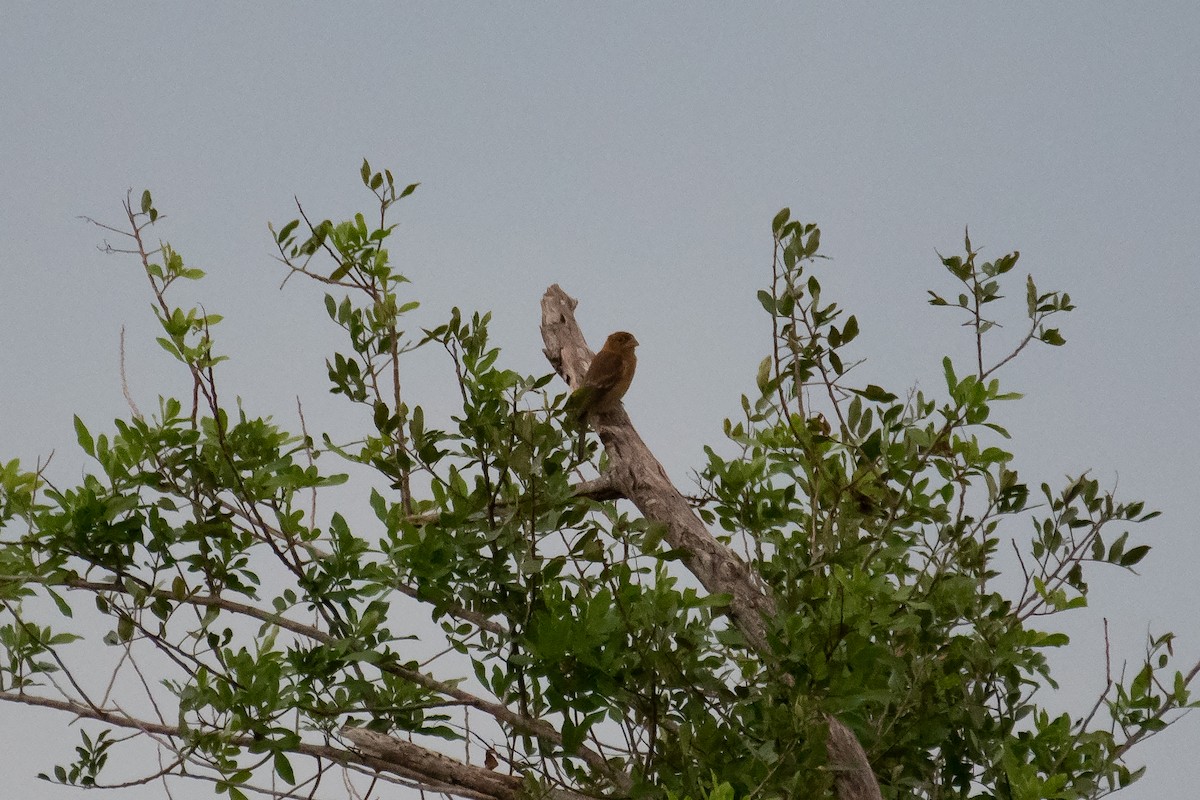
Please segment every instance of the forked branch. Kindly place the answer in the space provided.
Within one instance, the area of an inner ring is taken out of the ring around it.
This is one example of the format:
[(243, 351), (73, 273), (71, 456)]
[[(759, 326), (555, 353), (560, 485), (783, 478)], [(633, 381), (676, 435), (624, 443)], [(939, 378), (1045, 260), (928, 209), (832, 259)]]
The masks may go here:
[[(682, 554), (682, 562), (711, 594), (729, 594), (729, 617), (751, 649), (766, 659), (770, 652), (766, 634), (766, 621), (776, 613), (775, 604), (750, 567), (709, 532), (638, 434), (621, 405), (610, 411), (592, 414), (591, 421), (605, 447), (610, 466), (605, 475), (648, 521), (663, 525), (665, 542)], [(573, 315), (577, 303), (555, 283), (543, 294), (541, 332), (548, 361), (570, 387), (578, 387), (593, 356)], [(880, 800), (881, 794), (865, 753), (851, 730), (829, 716), (830, 733), (826, 745), (839, 800)]]

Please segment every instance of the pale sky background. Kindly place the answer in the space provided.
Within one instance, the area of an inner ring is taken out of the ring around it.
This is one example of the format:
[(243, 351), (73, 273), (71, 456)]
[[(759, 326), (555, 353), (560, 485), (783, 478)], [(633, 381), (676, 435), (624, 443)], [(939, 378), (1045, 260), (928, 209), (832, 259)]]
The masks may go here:
[[(339, 341), (314, 288), (294, 281), (282, 292), (266, 223), (291, 220), (293, 193), (319, 218), (371, 208), (357, 173), (363, 157), (422, 187), (396, 210), (402, 226), (392, 249), (423, 305), (416, 324), (438, 325), (453, 306), (494, 311), (493, 335), (513, 369), (542, 373), (537, 300), (553, 281), (580, 299), (579, 318), (595, 347), (611, 329), (633, 330), (641, 341), (639, 377), (625, 402), (634, 422), (684, 489), (706, 443), (716, 444), (769, 343), (769, 325), (753, 294), (770, 280), (770, 218), (782, 206), (822, 226), (824, 291), (860, 316), (864, 376), (893, 388), (941, 389), (940, 356), (969, 354), (959, 318), (926, 306), (926, 289), (953, 290), (934, 252), (959, 253), (965, 224), (988, 259), (1020, 249), (1010, 320), (1020, 322), (1025, 271), (1044, 289), (1067, 289), (1079, 308), (1061, 322), (1067, 348), (1036, 347), (1000, 377), (1027, 400), (999, 409), (1024, 479), (1035, 485), (1084, 470), (1165, 514), (1133, 535), (1156, 546), (1136, 577), (1110, 569), (1092, 572), (1093, 608), (1072, 620), (1073, 647), (1057, 655), (1064, 707), (1083, 712), (1104, 680), (1101, 618), (1109, 617), (1114, 651), (1136, 659), (1147, 631), (1176, 630), (1180, 667), (1200, 658), (1196, 403), (1200, 384), (1197, 235), (1200, 218), (1200, 5), (1178, 4), (860, 4), (809, 8), (783, 4), (420, 5), (5, 3), (0, 31), (0, 410), (0, 460), (55, 452), (55, 476), (76, 478), (84, 462), (74, 446), (73, 412), (101, 430), (126, 413), (118, 373), (118, 331), (126, 324), (129, 387), (146, 412), (160, 393), (181, 392), (183, 377), (156, 345), (146, 283), (134, 262), (97, 253), (102, 233), (76, 219), (83, 214), (118, 223), (125, 190), (150, 188), (168, 220), (159, 233), (210, 276), (186, 295), (227, 318), (215, 331), (228, 363), (224, 389), (294, 429), (296, 395), (303, 399), (310, 428), (350, 434), (360, 422), (326, 391), (323, 359)], [(83, 794), (34, 781), (33, 774), (66, 759), (77, 738), (64, 716), (0, 704), (1, 796), (67, 798)], [(1190, 716), (1133, 755), (1150, 774), (1121, 798), (1192, 798), (1200, 772), (1200, 715)], [(429, 385), (410, 389), (433, 408), (445, 394), (431, 357)], [(175, 798), (211, 797), (209, 784), (177, 785)], [(131, 797), (163, 797), (157, 785)]]

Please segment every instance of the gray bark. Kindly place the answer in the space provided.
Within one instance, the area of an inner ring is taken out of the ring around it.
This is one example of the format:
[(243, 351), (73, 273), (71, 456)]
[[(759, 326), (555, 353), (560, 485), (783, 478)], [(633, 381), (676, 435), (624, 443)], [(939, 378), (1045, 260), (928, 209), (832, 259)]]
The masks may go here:
[[(604, 476), (649, 520), (665, 526), (664, 541), (683, 554), (682, 562), (710, 593), (726, 593), (730, 596), (729, 617), (751, 648), (766, 658), (769, 654), (765, 621), (777, 612), (772, 598), (749, 565), (714, 537), (666, 475), (665, 471), (638, 434), (622, 406), (592, 415), (589, 420), (605, 447), (610, 465)], [(548, 288), (541, 301), (543, 350), (553, 368), (573, 389), (580, 384), (593, 356), (573, 315), (577, 303), (556, 284)], [(833, 717), (828, 717), (827, 753), (839, 800), (882, 800), (880, 790), (863, 748), (851, 730)]]

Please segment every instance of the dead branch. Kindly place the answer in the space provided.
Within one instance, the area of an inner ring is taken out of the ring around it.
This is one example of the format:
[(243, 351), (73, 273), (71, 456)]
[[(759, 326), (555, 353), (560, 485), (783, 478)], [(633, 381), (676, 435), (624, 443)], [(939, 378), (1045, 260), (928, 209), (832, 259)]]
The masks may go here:
[[(501, 800), (518, 800), (524, 783), (522, 778), (497, 772), (486, 766), (471, 766), (405, 741), (363, 728), (345, 726), (339, 731), (343, 736), (355, 744), (362, 753), (394, 764), (406, 771), (419, 771), (423, 777), (436, 780), (435, 790), (466, 796), (464, 789), (474, 796), (497, 798)], [(544, 796), (553, 800), (591, 800), (587, 796), (561, 789), (551, 789)]]
[[(557, 746), (562, 746), (562, 734), (545, 719), (535, 719), (516, 713), (503, 704), (492, 702), (468, 692), (453, 683), (442, 682), (417, 670), (410, 669), (398, 663), (378, 664), (380, 670), (396, 675), (426, 689), (450, 698), (460, 704), (484, 713), (522, 733), (536, 737)], [(231, 613), (245, 615), (323, 644), (335, 642), (335, 637), (317, 628), (259, 608), (220, 597), (195, 593), (177, 599), (171, 591), (150, 587), (146, 592), (152, 596), (176, 601), (199, 607), (216, 607)], [(623, 791), (627, 791), (633, 784), (629, 774), (609, 764), (599, 752), (580, 744), (573, 754), (589, 765), (598, 775), (602, 775)], [(95, 593), (108, 592), (127, 594), (128, 590), (123, 584), (93, 582), (73, 578), (63, 584), (71, 588)]]
[[(664, 539), (675, 549), (683, 553), (683, 563), (710, 593), (729, 595), (729, 617), (752, 649), (765, 658), (771, 654), (766, 636), (766, 620), (776, 614), (775, 604), (752, 569), (710, 533), (633, 427), (622, 405), (610, 411), (593, 414), (590, 421), (605, 447), (610, 465), (604, 476), (649, 520), (665, 526)], [(572, 389), (579, 385), (593, 357), (573, 314), (577, 303), (556, 284), (549, 287), (541, 300), (541, 332), (548, 362)], [(830, 727), (827, 749), (839, 800), (881, 800), (880, 790), (864, 751), (851, 730), (831, 717), (827, 717)]]
[[(186, 740), (190, 734), (180, 726), (151, 722), (130, 716), (117, 709), (95, 707), (68, 699), (61, 700), (21, 693), (0, 692), (0, 700), (68, 712), (79, 718), (97, 720), (113, 727), (134, 730), (158, 738)], [(353, 768), (371, 770), (407, 778), (435, 791), (445, 792), (474, 800), (489, 800), (499, 795), (476, 793), (467, 788), (444, 785), (416, 773), (404, 773), (389, 761), (370, 754), (332, 746), (301, 742), (291, 748), (291, 752), (317, 759), (323, 759)], [(228, 742), (233, 745), (248, 748), (262, 744), (255, 737), (248, 735), (228, 735)], [(198, 777), (190, 773), (180, 773), (190, 777)]]
[(365, 755), (389, 763), (391, 769), (402, 775), (416, 779), (431, 790), (478, 798), (496, 798), (500, 800), (517, 800), (522, 783), (521, 778), (496, 772), (483, 767), (472, 766), (414, 744), (368, 729), (344, 725), (340, 730), (341, 735), (351, 742)]

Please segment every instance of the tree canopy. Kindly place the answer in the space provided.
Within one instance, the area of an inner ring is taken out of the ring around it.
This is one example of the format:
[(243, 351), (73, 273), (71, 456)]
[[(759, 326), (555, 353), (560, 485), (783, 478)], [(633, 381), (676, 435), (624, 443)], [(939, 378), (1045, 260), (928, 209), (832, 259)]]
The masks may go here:
[[(191, 392), (92, 431), (76, 416), (77, 441), (92, 465), (77, 486), (58, 486), (41, 464), (0, 463), (0, 700), (59, 710), (82, 719), (79, 745), (43, 777), (82, 788), (202, 779), (230, 797), (396, 797), (395, 785), (467, 798), (984, 798), (1014, 800), (1103, 797), (1138, 778), (1129, 750), (1196, 705), (1189, 691), (1200, 666), (1176, 667), (1170, 631), (1150, 635), (1141, 664), (1108, 668), (1108, 683), (1092, 707), (1056, 714), (1043, 698), (1057, 686), (1046, 652), (1070, 644), (1058, 620), (1086, 604), (1094, 568), (1133, 569), (1151, 549), (1130, 533), (1157, 513), (1111, 494), (1084, 470), (1060, 486), (1019, 476), (1000, 412), (1021, 396), (1001, 387), (1003, 368), (1032, 346), (1065, 344), (1055, 322), (1074, 307), (1068, 294), (1024, 283), (1027, 316), (1016, 340), (1002, 341), (992, 311), (1020, 259), (1016, 251), (985, 263), (966, 235), (962, 253), (940, 259), (949, 288), (930, 292), (929, 305), (962, 315), (975, 358), (941, 361), (945, 384), (935, 392), (857, 382), (859, 318), (821, 290), (820, 228), (781, 211), (769, 226), (775, 254), (759, 300), (770, 325), (761, 363), (747, 366), (745, 393), (686, 494), (672, 483), (620, 404), (574, 419), (563, 406), (593, 357), (573, 314), (577, 302), (555, 284), (543, 295), (540, 328), (549, 370), (530, 376), (506, 368), (485, 313), (453, 310), (441, 326), (414, 329), (410, 279), (388, 256), (395, 206), (417, 188), (363, 162), (361, 176), (374, 208), (342, 222), (299, 217), (271, 230), (286, 277), (316, 282), (345, 344), (324, 361), (331, 391), (361, 411), (362, 434), (350, 441), (250, 414), (223, 389), (216, 313), (176, 304), (181, 285), (204, 277), (172, 245), (150, 241), (163, 221), (149, 191), (127, 199), (117, 250), (146, 272), (162, 336), (157, 340), (190, 377)], [(430, 409), (401, 366), (416, 349), (439, 348), (460, 396), (453, 409)], [(367, 507), (325, 508), (326, 489), (351, 480), (366, 482)]]

